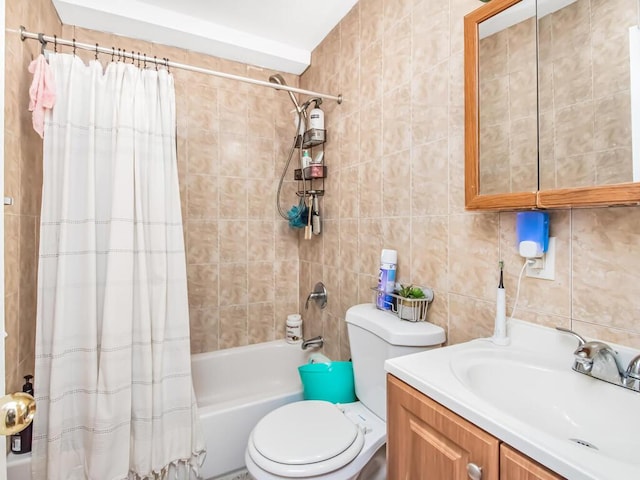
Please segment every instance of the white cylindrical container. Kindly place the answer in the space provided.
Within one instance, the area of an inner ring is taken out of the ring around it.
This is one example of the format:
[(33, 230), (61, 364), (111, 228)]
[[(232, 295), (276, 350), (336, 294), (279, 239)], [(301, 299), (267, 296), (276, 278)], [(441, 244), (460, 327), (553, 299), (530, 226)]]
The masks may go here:
[(308, 150), (304, 149), (302, 152), (302, 158), (301, 162), (302, 164), (302, 168), (306, 168), (310, 166), (312, 162), (312, 159)]
[(315, 129), (324, 130), (324, 113), (316, 104), (315, 108), (310, 111), (309, 116), (309, 129)]
[(302, 326), (302, 319), (300, 314), (290, 314), (287, 316), (286, 327), (286, 341), (289, 343), (298, 343), (302, 342), (303, 337)]
[(377, 299), (376, 303), (378, 308), (385, 310), (390, 310), (392, 305), (393, 299), (389, 294), (393, 292), (396, 278), (397, 254), (397, 250), (383, 249), (381, 253), (381, 262), (379, 274)]

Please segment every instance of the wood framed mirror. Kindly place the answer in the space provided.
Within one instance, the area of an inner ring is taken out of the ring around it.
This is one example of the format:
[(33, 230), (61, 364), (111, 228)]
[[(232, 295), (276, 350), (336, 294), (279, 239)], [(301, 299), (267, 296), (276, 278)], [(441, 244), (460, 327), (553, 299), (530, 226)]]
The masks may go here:
[[(465, 206), (471, 210), (491, 210), (621, 205), (640, 203), (640, 117), (640, 111), (636, 113), (636, 128), (634, 169), (639, 173), (631, 175), (631, 140), (624, 137), (623, 132), (632, 130), (630, 107), (624, 110), (621, 102), (629, 101), (629, 42), (633, 45), (635, 18), (620, 6), (589, 0), (550, 1), (551, 9), (541, 0), (493, 0), (465, 16)], [(593, 129), (575, 127), (585, 115), (570, 118), (565, 124), (573, 128), (563, 128), (561, 115), (580, 108), (592, 113)], [(588, 49), (590, 61), (580, 61), (581, 49)], [(556, 44), (550, 44), (548, 38), (555, 28)], [(610, 170), (622, 165), (626, 173), (622, 174)], [(568, 81), (582, 80), (583, 90)], [(562, 157), (568, 145), (576, 151)], [(598, 68), (603, 76), (597, 91)], [(637, 47), (640, 54), (640, 30), (637, 31)], [(531, 133), (534, 116), (538, 132)], [(623, 54), (616, 60), (612, 60), (613, 52)], [(603, 85), (611, 85), (612, 91), (603, 91)], [(499, 28), (486, 28), (490, 24), (499, 24)], [(636, 79), (640, 84), (640, 64)], [(532, 96), (536, 105), (532, 115)], [(554, 101), (558, 111), (551, 112)], [(565, 53), (560, 48), (574, 48)], [(589, 151), (585, 144), (595, 145)], [(563, 91), (568, 98), (559, 98)]]

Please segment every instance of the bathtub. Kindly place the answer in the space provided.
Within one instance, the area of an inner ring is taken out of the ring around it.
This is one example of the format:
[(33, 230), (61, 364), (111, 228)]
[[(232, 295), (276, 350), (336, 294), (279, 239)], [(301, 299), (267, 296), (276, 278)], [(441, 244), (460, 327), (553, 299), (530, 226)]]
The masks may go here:
[[(192, 360), (193, 383), (199, 409), (201, 424), (207, 447), (207, 455), (200, 473), (203, 479), (211, 479), (244, 468), (244, 453), (251, 430), (264, 415), (279, 406), (302, 399), (302, 388), (296, 367), (307, 362), (308, 354), (300, 348), (300, 344), (289, 345), (283, 340), (193, 355)], [(8, 480), (25, 480), (30, 478), (30, 454), (17, 455), (10, 454), (8, 458)]]
[(262, 417), (279, 406), (302, 399), (302, 387), (297, 370), (298, 366), (306, 362), (308, 355), (298, 344), (288, 344), (283, 340), (192, 355), (192, 375), (203, 430), (207, 446), (207, 454), (201, 473), (203, 479), (210, 479), (244, 467), (244, 453), (251, 430)]

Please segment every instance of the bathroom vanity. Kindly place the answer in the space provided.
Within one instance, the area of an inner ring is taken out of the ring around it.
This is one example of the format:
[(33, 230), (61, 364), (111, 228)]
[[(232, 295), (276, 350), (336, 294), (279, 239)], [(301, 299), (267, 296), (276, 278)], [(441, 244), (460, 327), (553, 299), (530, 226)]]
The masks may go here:
[(422, 478), (425, 472), (429, 472), (429, 478), (441, 479), (524, 480), (555, 480), (563, 478), (448, 409), (395, 377), (388, 375), (388, 468), (388, 480), (412, 478), (417, 479)]
[[(635, 413), (640, 407), (640, 392), (616, 385), (573, 370), (578, 339), (554, 329), (511, 319), (508, 325), (510, 345), (497, 346), (488, 339), (479, 339), (452, 346), (391, 359), (386, 362), (388, 397), (388, 456), (389, 480), (429, 478), (439, 480), (463, 479), (502, 480), (570, 479), (575, 480), (616, 480), (637, 478), (640, 471), (640, 439), (628, 432), (640, 432), (640, 418)], [(623, 367), (632, 363), (639, 352), (612, 344), (612, 350)]]

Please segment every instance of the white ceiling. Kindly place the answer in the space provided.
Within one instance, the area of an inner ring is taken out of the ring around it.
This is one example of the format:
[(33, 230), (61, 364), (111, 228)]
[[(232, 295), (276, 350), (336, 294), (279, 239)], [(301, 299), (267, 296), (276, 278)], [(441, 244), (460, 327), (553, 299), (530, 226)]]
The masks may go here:
[(355, 4), (358, 0), (324, 0), (315, 2), (295, 0), (76, 0), (52, 0), (63, 23), (183, 48), (288, 73), (301, 74), (309, 65), (311, 52)]

